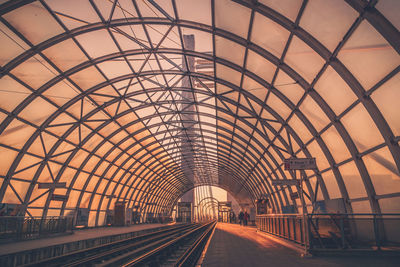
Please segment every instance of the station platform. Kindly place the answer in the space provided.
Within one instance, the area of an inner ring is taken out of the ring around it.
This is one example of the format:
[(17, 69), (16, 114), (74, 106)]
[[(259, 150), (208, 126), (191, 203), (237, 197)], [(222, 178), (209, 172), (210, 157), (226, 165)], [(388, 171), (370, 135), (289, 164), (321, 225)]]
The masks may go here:
[(302, 258), (298, 250), (291, 249), (283, 245), (278, 243), (263, 233), (257, 232), (256, 227), (246, 227), (235, 224), (222, 223), (218, 223), (209, 245), (201, 266), (207, 267), (238, 266), (273, 266), (292, 267), (299, 266), (316, 267), (361, 266), (365, 267), (380, 266), (399, 266), (399, 257), (380, 257), (370, 256), (364, 257), (354, 256), (336, 257), (338, 256)]
[(0, 256), (8, 254), (13, 254), (25, 251), (36, 250), (48, 247), (60, 246), (60, 245), (73, 243), (79, 245), (83, 241), (87, 240), (92, 241), (98, 240), (105, 237), (114, 237), (118, 239), (119, 237), (123, 238), (123, 235), (128, 234), (134, 232), (140, 232), (151, 229), (163, 227), (171, 225), (172, 224), (140, 224), (136, 225), (117, 227), (107, 227), (95, 228), (79, 229), (75, 230), (72, 234), (42, 238), (38, 239), (22, 241), (17, 242), (0, 244)]

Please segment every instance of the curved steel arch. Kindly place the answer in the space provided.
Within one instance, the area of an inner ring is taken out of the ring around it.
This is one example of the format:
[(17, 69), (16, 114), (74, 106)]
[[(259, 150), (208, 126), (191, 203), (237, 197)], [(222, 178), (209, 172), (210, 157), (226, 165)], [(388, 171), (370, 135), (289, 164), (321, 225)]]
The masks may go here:
[[(335, 58), (337, 53), (330, 53), (318, 40), (289, 20), (273, 10), (261, 4), (254, 4), (250, 1), (235, 1), (271, 19), (287, 29), (291, 34), (296, 35), (327, 61), (313, 83), (309, 84), (298, 74), (262, 48), (247, 42), (242, 38), (212, 26), (208, 26), (186, 21), (177, 20), (174, 25), (203, 30), (224, 37), (258, 53), (286, 72), (303, 87), (305, 93), (299, 103), (295, 105), (271, 85), (265, 87), (276, 91), (275, 94), (287, 105), (292, 109), (291, 115), (285, 120), (279, 116), (282, 126), (277, 132), (273, 130), (274, 136), (269, 142), (271, 147), (276, 150), (272, 145), (276, 139), (281, 140), (283, 129), (291, 131), (302, 151), (308, 156), (310, 155), (306, 147), (293, 129), (288, 126), (289, 119), (296, 114), (306, 126), (313, 136), (311, 141), (316, 140), (328, 161), (338, 183), (343, 197), (348, 198), (348, 194), (336, 162), (320, 136), (324, 129), (318, 132), (308, 120), (306, 116), (301, 113), (298, 108), (307, 95), (311, 96), (329, 118), (331, 122), (325, 129), (333, 125), (337, 130), (350, 152), (363, 180), (371, 206), (375, 212), (379, 212), (379, 205), (375, 197), (374, 189), (368, 172), (357, 148), (347, 131), (326, 102), (322, 98), (312, 87), (315, 82), (322, 74), (328, 65), (332, 66), (336, 71), (349, 85), (358, 97), (358, 102), (362, 104), (371, 116), (385, 140), (385, 144), (389, 149), (398, 169), (400, 169), (400, 156), (399, 146), (388, 124), (373, 101), (354, 77), (341, 62)], [(148, 19), (140, 18), (135, 21), (111, 21), (109, 25), (98, 23), (70, 31), (66, 36), (57, 36), (35, 47), (31, 45), (32, 49), (6, 65), (2, 75), (7, 74), (9, 70), (18, 65), (18, 60), (24, 62), (29, 57), (37, 53), (41, 54), (40, 50), (53, 45), (64, 38), (73, 38), (74, 34), (87, 32), (103, 27), (109, 29), (110, 25), (137, 24), (168, 24), (161, 19)], [(362, 19), (366, 18), (388, 41), (396, 51), (399, 51), (399, 33), (374, 7), (359, 0), (348, 1), (348, 3), (360, 13), (360, 19), (354, 25), (359, 24)], [(8, 113), (8, 117), (0, 126), (1, 133), (25, 106), (21, 104), (13, 113)], [(7, 3), (1, 6), (0, 14), (8, 12), (31, 1), (20, 1), (12, 4)], [(274, 168), (268, 167), (274, 172), (269, 175), (275, 175), (275, 171), (279, 172), (281, 176), (285, 177), (274, 156), (268, 155), (273, 162)], [(17, 167), (20, 160), (27, 151), (27, 142), (10, 169)], [(244, 74), (254, 77), (246, 70), (229, 62), (225, 62), (227, 66), (237, 70)], [(30, 103), (44, 91), (38, 91), (23, 101), (26, 105)], [(38, 134), (30, 138), (31, 143), (45, 132), (43, 125), (37, 130)], [(46, 163), (42, 162), (33, 181), (37, 180)], [(6, 180), (0, 192), (0, 196), (4, 195), (8, 180)], [(265, 154), (263, 154), (253, 168), (260, 164), (265, 170), (265, 166), (261, 164)], [(89, 160), (91, 156), (86, 158), (79, 169), (79, 173)], [(60, 144), (66, 141), (65, 137), (69, 136), (72, 130), (57, 142)], [(191, 77), (206, 78), (200, 74), (191, 73)], [(182, 50), (182, 55), (191, 56), (191, 52)], [(213, 57), (213, 63), (221, 63), (217, 57)], [(68, 72), (60, 72), (62, 76), (68, 76), (72, 74)], [(117, 148), (116, 144), (106, 155), (110, 154)], [(109, 141), (110, 136), (105, 136), (103, 142)], [(95, 65), (94, 61), (90, 60), (88, 66)], [(263, 109), (267, 109), (266, 104), (259, 104)], [(123, 131), (126, 126), (117, 123)], [(319, 171), (315, 175), (322, 181)], [(115, 162), (123, 154), (119, 155), (110, 164)], [(282, 158), (282, 154), (277, 149), (278, 156)], [(163, 76), (169, 72), (160, 71)], [(289, 144), (280, 141), (285, 147)], [(225, 81), (218, 81), (223, 84), (228, 85)], [(8, 172), (7, 177), (11, 177), (12, 173)], [(56, 145), (50, 150), (56, 151)], [(245, 154), (250, 153), (246, 147)], [(325, 191), (324, 198), (329, 197)], [(107, 80), (107, 83), (113, 85), (111, 81)], [(238, 86), (237, 91), (243, 91)], [(115, 173), (123, 166), (121, 164)], [(150, 169), (145, 175), (150, 175)], [(90, 150), (90, 155), (95, 155)], [(87, 96), (87, 90), (83, 98)], [(47, 208), (49, 202), (45, 202)], [(265, 86), (266, 82), (260, 83)], [(30, 88), (26, 83), (25, 87)], [(88, 184), (89, 179), (83, 189)], [(29, 190), (33, 190), (32, 185)], [(34, 123), (30, 125), (35, 127)], [(107, 169), (112, 167), (108, 165)], [(246, 94), (248, 92), (240, 92)]]

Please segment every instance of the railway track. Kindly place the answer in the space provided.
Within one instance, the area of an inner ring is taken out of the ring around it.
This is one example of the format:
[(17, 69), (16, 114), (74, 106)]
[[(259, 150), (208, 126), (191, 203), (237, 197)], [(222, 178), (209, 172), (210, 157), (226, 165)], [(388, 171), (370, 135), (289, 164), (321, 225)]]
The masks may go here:
[(198, 224), (180, 225), (175, 227), (145, 234), (128, 239), (98, 246), (47, 259), (24, 266), (124, 266), (194, 266), (204, 247), (216, 223), (214, 222), (208, 222), (210, 223)]

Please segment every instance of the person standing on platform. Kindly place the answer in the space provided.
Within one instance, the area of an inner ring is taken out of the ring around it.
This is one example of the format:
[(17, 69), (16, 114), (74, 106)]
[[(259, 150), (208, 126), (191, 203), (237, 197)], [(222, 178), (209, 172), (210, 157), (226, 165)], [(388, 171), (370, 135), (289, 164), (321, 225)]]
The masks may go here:
[(242, 225), (244, 217), (244, 215), (243, 211), (240, 211), (238, 218), (239, 220), (240, 225)]
[(246, 210), (243, 216), (244, 225), (247, 226), (248, 222), (248, 221), (250, 218), (249, 214), (247, 212)]

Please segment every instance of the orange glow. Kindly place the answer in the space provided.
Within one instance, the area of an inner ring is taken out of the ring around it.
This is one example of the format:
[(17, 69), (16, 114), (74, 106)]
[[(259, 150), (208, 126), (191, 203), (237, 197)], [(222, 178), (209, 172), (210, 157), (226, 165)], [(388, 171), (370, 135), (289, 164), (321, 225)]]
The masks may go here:
[(257, 231), (255, 227), (247, 227), (241, 226), (237, 224), (219, 223), (217, 225), (217, 229), (221, 230), (240, 237), (246, 239), (247, 239), (257, 244), (257, 246), (267, 248), (271, 248), (279, 246), (274, 242), (267, 238), (261, 235), (257, 234)]

